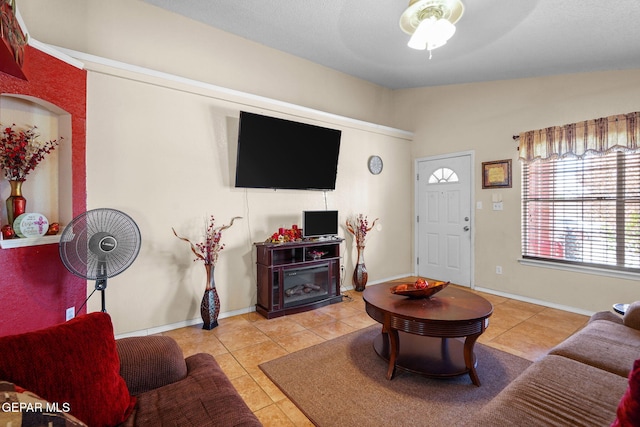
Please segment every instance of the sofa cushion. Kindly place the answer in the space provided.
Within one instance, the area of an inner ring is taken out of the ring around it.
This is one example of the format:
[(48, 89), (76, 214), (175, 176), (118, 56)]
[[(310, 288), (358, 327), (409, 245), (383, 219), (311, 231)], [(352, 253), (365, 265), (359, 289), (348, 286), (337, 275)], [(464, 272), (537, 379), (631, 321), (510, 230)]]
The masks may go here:
[(481, 410), (470, 422), (464, 425), (483, 427), (516, 426), (522, 427), (529, 426), (608, 426), (616, 419), (616, 409), (620, 400), (626, 389), (627, 379), (582, 363), (559, 356), (549, 355), (529, 367), (485, 406)]
[(622, 317), (610, 311), (601, 311), (595, 313), (590, 317), (589, 322), (595, 321), (598, 320), (606, 320), (610, 321), (614, 323), (623, 324)]
[(620, 323), (616, 323), (606, 320), (596, 320), (588, 323), (583, 329), (552, 349), (549, 353), (570, 358), (627, 378), (635, 360), (640, 354), (640, 331), (627, 327)]
[(144, 336), (140, 337), (123, 338), (116, 341), (120, 362), (120, 374), (125, 380), (131, 394), (136, 395), (184, 379), (187, 374), (187, 368), (182, 350), (173, 338), (165, 336)]
[(640, 426), (640, 359), (634, 362), (634, 366), (629, 376), (628, 387), (619, 404), (617, 411), (617, 417), (611, 427)]
[(199, 353), (186, 358), (188, 373), (185, 379), (147, 392), (137, 396), (138, 400), (134, 412), (123, 426), (184, 426), (203, 427), (258, 426), (262, 425), (246, 404), (211, 354)]
[(624, 325), (635, 329), (640, 330), (640, 301), (637, 301), (630, 304), (625, 313), (623, 317), (623, 321)]
[(37, 331), (10, 336), (0, 337), (0, 378), (10, 381), (32, 391), (48, 401), (60, 405), (69, 405), (71, 414), (92, 427), (107, 426), (114, 426), (124, 421), (133, 408), (135, 401), (130, 395), (126, 385), (119, 373), (120, 366), (110, 316), (105, 313), (93, 313), (79, 316), (65, 323)]
[(83, 423), (65, 411), (69, 409), (64, 406), (56, 406), (33, 393), (11, 383), (6, 381), (0, 381), (0, 426), (8, 426), (15, 427), (26, 426), (88, 427)]

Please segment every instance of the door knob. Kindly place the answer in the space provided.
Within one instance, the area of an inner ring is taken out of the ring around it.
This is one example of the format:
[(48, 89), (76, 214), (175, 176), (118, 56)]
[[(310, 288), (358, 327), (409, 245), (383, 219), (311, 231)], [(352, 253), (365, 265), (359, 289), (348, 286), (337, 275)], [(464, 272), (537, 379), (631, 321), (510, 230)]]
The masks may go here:
[(465, 231), (469, 231), (470, 227), (469, 229), (469, 226), (466, 226), (462, 229)]

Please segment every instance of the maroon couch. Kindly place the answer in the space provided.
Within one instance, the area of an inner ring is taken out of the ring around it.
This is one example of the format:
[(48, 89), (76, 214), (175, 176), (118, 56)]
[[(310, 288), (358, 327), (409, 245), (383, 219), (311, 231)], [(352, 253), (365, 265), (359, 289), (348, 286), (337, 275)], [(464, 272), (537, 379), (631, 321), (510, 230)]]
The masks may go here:
[(203, 353), (184, 358), (182, 350), (172, 338), (163, 336), (130, 337), (115, 341), (110, 316), (105, 313), (90, 313), (61, 324), (37, 331), (0, 338), (0, 425), (42, 425), (106, 427), (125, 426), (186, 426), (201, 427), (262, 426), (211, 355)]
[(196, 426), (200, 427), (213, 426), (258, 426), (262, 425), (247, 406), (211, 354), (200, 353), (190, 356), (185, 360), (181, 349), (172, 338), (163, 336), (140, 337), (124, 338), (116, 341), (118, 352), (120, 356), (120, 373), (125, 380), (130, 391), (137, 399), (133, 412), (122, 426)]

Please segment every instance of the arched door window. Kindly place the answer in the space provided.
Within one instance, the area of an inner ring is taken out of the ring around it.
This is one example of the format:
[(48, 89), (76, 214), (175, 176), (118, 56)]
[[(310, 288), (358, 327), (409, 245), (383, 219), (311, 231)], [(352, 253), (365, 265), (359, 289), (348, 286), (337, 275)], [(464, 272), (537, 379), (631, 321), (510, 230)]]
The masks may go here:
[(451, 183), (459, 181), (458, 175), (452, 170), (448, 168), (442, 167), (444, 168), (440, 168), (433, 172), (429, 178), (428, 183), (430, 184)]

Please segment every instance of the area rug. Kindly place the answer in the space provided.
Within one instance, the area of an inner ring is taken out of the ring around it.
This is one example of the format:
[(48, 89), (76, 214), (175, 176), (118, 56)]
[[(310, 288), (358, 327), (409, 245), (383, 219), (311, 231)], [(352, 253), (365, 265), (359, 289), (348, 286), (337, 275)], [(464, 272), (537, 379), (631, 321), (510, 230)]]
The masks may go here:
[(399, 371), (392, 381), (386, 380), (387, 363), (374, 352), (372, 341), (381, 331), (381, 325), (375, 325), (259, 365), (262, 370), (315, 425), (323, 427), (350, 426), (451, 426), (463, 424), (531, 364), (528, 360), (479, 344), (474, 347), (478, 362), (477, 371), (482, 385), (478, 387), (472, 384), (468, 375), (443, 379), (434, 379)]

